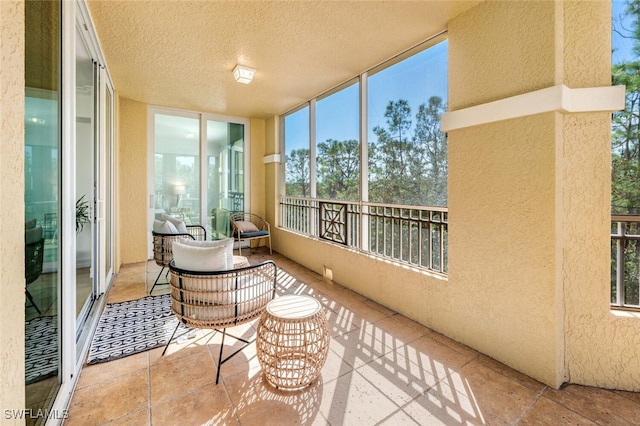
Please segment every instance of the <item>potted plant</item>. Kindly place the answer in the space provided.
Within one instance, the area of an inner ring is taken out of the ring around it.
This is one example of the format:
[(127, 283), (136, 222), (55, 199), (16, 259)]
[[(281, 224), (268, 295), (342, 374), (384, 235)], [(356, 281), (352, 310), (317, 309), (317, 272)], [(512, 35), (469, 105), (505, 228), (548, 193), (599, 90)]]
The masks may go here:
[(90, 223), (89, 210), (89, 202), (85, 199), (85, 194), (76, 201), (76, 234), (80, 233), (83, 229), (84, 225)]

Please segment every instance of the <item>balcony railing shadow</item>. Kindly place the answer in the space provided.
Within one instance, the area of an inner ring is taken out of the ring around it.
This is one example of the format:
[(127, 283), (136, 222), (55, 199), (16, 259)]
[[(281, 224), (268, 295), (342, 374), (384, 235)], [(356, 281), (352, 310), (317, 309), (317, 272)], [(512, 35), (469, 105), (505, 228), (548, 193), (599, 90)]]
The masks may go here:
[[(149, 357), (149, 424), (169, 423), (185, 416), (196, 418), (185, 409), (200, 410), (196, 424), (238, 423), (243, 425), (264, 424), (327, 424), (336, 425), (359, 424), (512, 424), (529, 422), (544, 424), (559, 419), (576, 424), (595, 423), (624, 424), (626, 420), (640, 418), (640, 397), (634, 393), (625, 393), (574, 385), (555, 390), (480, 353), (415, 322), (300, 265), (277, 253), (272, 256), (262, 248), (248, 255), (251, 264), (272, 258), (279, 267), (277, 294), (302, 294), (316, 298), (324, 308), (329, 324), (331, 338), (329, 355), (318, 380), (307, 388), (294, 391), (280, 391), (267, 384), (263, 377), (253, 344), (223, 366), (219, 386), (212, 383), (221, 337), (209, 331), (179, 344), (173, 344), (162, 360), (158, 350), (151, 351)], [(244, 324), (236, 334), (251, 337), (255, 335), (257, 323)], [(94, 391), (109, 383), (88, 384), (83, 393), (94, 399)], [(170, 385), (181, 380), (189, 385), (180, 393)], [(603, 416), (602, 404), (620, 409)], [(108, 297), (123, 297), (133, 290), (125, 286), (121, 292)], [(101, 374), (98, 366), (91, 366), (93, 377)], [(70, 419), (83, 417), (72, 409)], [(74, 406), (84, 407), (78, 400)], [(145, 269), (145, 275), (154, 273)]]

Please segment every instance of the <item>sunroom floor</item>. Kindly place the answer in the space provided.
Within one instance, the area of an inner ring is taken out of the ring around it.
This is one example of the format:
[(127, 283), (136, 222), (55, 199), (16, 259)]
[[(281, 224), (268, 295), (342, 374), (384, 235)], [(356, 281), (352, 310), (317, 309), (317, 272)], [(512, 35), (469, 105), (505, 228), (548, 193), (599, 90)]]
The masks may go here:
[[(70, 404), (66, 425), (298, 425), (450, 425), (473, 424), (508, 425), (586, 424), (619, 425), (640, 424), (640, 393), (617, 391), (574, 385), (555, 390), (488, 357), (408, 319), (311, 271), (277, 253), (270, 257), (264, 249), (258, 249), (248, 256), (251, 263), (273, 258), (280, 269), (278, 294), (309, 294), (321, 300), (328, 318), (331, 336), (329, 356), (318, 380), (306, 389), (297, 391), (278, 391), (263, 380), (253, 344), (222, 366), (220, 384), (215, 384), (216, 363), (220, 341), (220, 335), (199, 330), (197, 337), (181, 344), (172, 343), (164, 358), (160, 348), (105, 363), (85, 366)], [(107, 297), (107, 302), (117, 302), (144, 297), (159, 269), (153, 262), (123, 265)], [(239, 333), (253, 334), (256, 322), (245, 326)], [(153, 291), (159, 294), (168, 292), (167, 285)]]

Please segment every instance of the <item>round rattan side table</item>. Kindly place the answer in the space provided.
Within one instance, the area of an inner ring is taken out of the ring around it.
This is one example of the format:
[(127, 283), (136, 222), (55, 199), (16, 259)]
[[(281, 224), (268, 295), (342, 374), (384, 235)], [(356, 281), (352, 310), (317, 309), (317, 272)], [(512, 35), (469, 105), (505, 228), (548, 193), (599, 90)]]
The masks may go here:
[(277, 388), (284, 389), (298, 389), (309, 385), (318, 377), (327, 357), (329, 346), (329, 330), (326, 317), (320, 303), (312, 297), (297, 295), (285, 295), (269, 302), (259, 321), (256, 344), (258, 359), (266, 379), (271, 384)]
[(245, 267), (250, 266), (250, 263), (249, 263), (247, 258), (243, 256), (234, 255), (233, 258), (233, 269), (237, 269)]

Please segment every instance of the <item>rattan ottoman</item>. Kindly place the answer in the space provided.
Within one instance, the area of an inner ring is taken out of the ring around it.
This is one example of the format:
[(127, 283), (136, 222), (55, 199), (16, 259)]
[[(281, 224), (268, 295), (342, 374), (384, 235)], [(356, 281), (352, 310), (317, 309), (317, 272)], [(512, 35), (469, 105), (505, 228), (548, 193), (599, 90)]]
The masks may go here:
[(284, 389), (296, 389), (304, 387), (312, 383), (318, 376), (326, 360), (329, 347), (329, 330), (326, 317), (320, 303), (312, 297), (297, 295), (285, 295), (269, 302), (259, 321), (256, 344), (258, 359), (266, 379), (271, 384), (277, 388)]
[(249, 263), (247, 258), (243, 256), (239, 256), (235, 255), (233, 257), (233, 269), (237, 269), (245, 267), (250, 266), (250, 263)]

